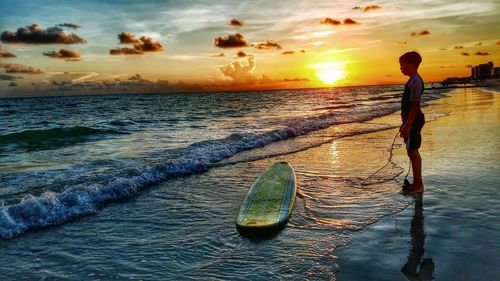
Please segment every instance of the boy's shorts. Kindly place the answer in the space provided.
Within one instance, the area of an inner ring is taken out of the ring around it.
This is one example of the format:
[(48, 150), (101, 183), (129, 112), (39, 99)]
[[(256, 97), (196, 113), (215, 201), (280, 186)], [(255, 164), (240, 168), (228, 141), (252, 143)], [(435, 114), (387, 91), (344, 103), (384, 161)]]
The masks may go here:
[(406, 138), (404, 140), (406, 147), (407, 150), (416, 150), (420, 148), (422, 140), (421, 133), (421, 131), (425, 123), (425, 118), (423, 114), (421, 116), (417, 115), (417, 116), (412, 127), (410, 131), (410, 135)]

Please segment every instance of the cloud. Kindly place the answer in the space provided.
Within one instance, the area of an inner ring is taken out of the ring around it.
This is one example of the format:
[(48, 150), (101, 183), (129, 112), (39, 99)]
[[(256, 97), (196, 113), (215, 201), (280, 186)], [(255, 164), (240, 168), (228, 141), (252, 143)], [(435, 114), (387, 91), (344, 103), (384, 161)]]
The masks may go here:
[(225, 57), (225, 54), (223, 53), (219, 53), (219, 54), (212, 55), (209, 57)]
[(132, 34), (127, 32), (123, 32), (119, 34), (118, 33), (118, 38), (120, 42), (120, 43), (124, 44), (133, 43), (131, 44), (141, 43), (139, 42), (141, 41)]
[(138, 81), (145, 80), (140, 74), (136, 74), (133, 76), (128, 78), (129, 81)]
[(11, 81), (22, 78), (23, 77), (18, 77), (10, 75), (4, 74), (0, 74), (0, 81)]
[(398, 44), (402, 45), (406, 45), (408, 43), (405, 41), (398, 41)]
[(229, 22), (229, 25), (234, 26), (243, 26), (245, 22), (243, 21), (245, 20), (233, 19)]
[(27, 66), (19, 64), (0, 64), (0, 67), (3, 67), (6, 71), (8, 73), (15, 73), (34, 74), (40, 74), (44, 72), (39, 69), (36, 69), (30, 66)]
[(383, 7), (376, 5), (370, 5), (368, 6), (367, 6), (363, 8), (363, 12), (365, 12), (377, 10), (381, 9)]
[(440, 48), (439, 50), (444, 51), (448, 50), (445, 48)]
[(231, 79), (236, 82), (245, 82), (247, 83), (252, 82), (256, 82), (262, 78), (254, 74), (253, 72), (255, 68), (255, 58), (252, 56), (247, 57), (247, 65), (239, 61), (234, 61), (227, 65), (217, 67), (223, 76)]
[(254, 43), (251, 44), (251, 46), (257, 49), (270, 49), (274, 48), (278, 49), (282, 49), (282, 48), (276, 41), (270, 40), (266, 40), (266, 42)]
[(479, 51), (477, 52), (473, 55), (480, 56), (487, 56), (491, 54), (487, 52), (483, 52)]
[(282, 81), (289, 82), (306, 82), (311, 80), (307, 78), (306, 78), (286, 78)]
[(428, 35), (430, 34), (430, 30), (429, 32), (426, 28), (425, 30), (422, 30), (418, 32), (412, 32), (411, 31), (410, 36), (415, 37), (423, 36)]
[(482, 42), (478, 42), (473, 45), (475, 46), (481, 46), (482, 44)]
[(17, 57), (16, 56), (16, 55), (0, 46), (0, 57), (7, 58)]
[(466, 52), (462, 52), (461, 55), (465, 56), (469, 56), (470, 54)]
[(321, 24), (333, 25), (336, 26), (341, 24), (341, 21), (335, 19), (329, 18), (325, 18), (321, 20), (320, 23)]
[(470, 64), (469, 64), (464, 67), (468, 68), (472, 68), (474, 66)]
[(360, 24), (360, 23), (350, 18), (347, 18), (342, 21), (344, 22), (342, 22), (339, 20), (334, 19), (330, 18), (325, 18), (320, 21), (320, 24), (323, 24), (337, 26), (342, 24), (343, 23), (345, 25), (355, 25)]
[(496, 43), (496, 45), (500, 45), (500, 41), (499, 39)]
[(110, 51), (110, 55), (141, 55), (145, 52), (158, 52), (163, 50), (163, 45), (159, 42), (149, 37), (144, 36), (137, 38), (132, 34), (127, 32), (123, 32), (118, 34), (118, 38), (121, 44), (133, 44), (133, 48), (128, 47), (112, 49)]
[(237, 34), (231, 35), (231, 34), (226, 37), (215, 37), (214, 42), (217, 47), (224, 48), (234, 48), (245, 47), (249, 46), (249, 44), (244, 37), (239, 33), (235, 33)]
[(65, 49), (60, 49), (58, 52), (54, 51), (46, 52), (42, 54), (53, 58), (61, 59), (65, 59), (71, 61), (76, 61), (80, 58), (80, 54), (78, 52)]
[(73, 33), (69, 34), (65, 33), (62, 28), (56, 26), (54, 27), (49, 27), (44, 30), (40, 25), (36, 24), (32, 24), (32, 25), (24, 27), (19, 28), (16, 32), (7, 31), (3, 31), (0, 36), (0, 40), (5, 43), (15, 43), (38, 44), (67, 44), (86, 43), (86, 41)]
[(14, 81), (13, 81), (9, 83), (9, 87), (16, 87), (19, 85)]
[(236, 54), (236, 58), (243, 58), (248, 56), (252, 56), (253, 55), (249, 55), (242, 51), (240, 51)]
[(285, 55), (289, 55), (294, 54), (294, 51), (285, 51), (281, 54)]
[(56, 26), (65, 27), (76, 29), (81, 28), (81, 26), (73, 23), (62, 23), (64, 24), (59, 24)]
[(454, 46), (455, 51), (456, 50), (465, 48), (463, 46), (459, 45), (458, 46)]
[(343, 24), (346, 25), (355, 25), (360, 23), (350, 18), (346, 18), (345, 20), (344, 18)]

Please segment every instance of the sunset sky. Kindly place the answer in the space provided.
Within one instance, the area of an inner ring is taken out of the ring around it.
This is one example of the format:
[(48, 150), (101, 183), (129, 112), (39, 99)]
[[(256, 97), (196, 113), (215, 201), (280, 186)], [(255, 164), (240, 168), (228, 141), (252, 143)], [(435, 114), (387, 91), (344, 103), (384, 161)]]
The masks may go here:
[(447, 76), (469, 76), (471, 66), (491, 61), (499, 65), (500, 35), (500, 2), (496, 0), (462, 1), (449, 0), (441, 1), (416, 0), (412, 1), (220, 1), (64, 1), (0, 0), (0, 97), (36, 95), (98, 93), (247, 90), (403, 83), (408, 79), (399, 72), (398, 57), (406, 51), (417, 50), (424, 57), (420, 72), (425, 81), (440, 81)]

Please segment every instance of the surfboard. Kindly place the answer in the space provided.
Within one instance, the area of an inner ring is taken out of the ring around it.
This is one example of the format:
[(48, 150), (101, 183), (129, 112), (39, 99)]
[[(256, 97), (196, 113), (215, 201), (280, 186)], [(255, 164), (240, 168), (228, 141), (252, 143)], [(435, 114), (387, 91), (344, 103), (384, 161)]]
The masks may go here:
[(276, 162), (265, 170), (255, 181), (248, 192), (241, 206), (237, 220), (237, 229), (242, 234), (254, 234), (269, 233), (281, 229), (287, 222), (291, 213), (295, 200), (297, 187), (296, 186), (296, 176), (292, 167), (287, 162)]

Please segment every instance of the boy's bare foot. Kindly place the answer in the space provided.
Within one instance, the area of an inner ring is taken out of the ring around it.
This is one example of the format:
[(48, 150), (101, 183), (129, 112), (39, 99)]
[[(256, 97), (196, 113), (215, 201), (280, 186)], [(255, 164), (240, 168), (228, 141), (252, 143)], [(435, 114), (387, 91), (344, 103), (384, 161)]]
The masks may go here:
[(407, 195), (412, 195), (423, 194), (424, 190), (424, 187), (422, 183), (414, 183), (402, 194)]

